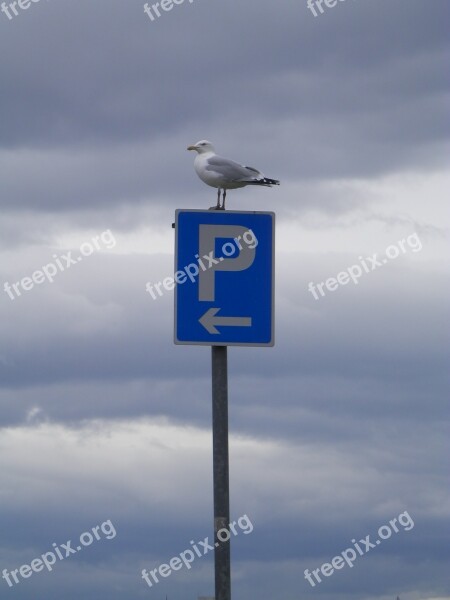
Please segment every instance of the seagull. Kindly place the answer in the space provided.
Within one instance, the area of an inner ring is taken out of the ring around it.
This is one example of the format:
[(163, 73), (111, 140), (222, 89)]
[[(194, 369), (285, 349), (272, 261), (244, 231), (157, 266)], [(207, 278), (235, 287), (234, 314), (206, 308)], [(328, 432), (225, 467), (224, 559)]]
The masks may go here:
[[(242, 165), (232, 160), (217, 155), (213, 146), (208, 140), (201, 140), (195, 144), (188, 146), (187, 150), (193, 150), (197, 152), (194, 163), (194, 167), (197, 174), (203, 182), (212, 187), (218, 188), (217, 202), (216, 206), (210, 208), (218, 210), (225, 210), (226, 189), (234, 189), (244, 187), (248, 185), (253, 185), (269, 187), (281, 184), (278, 180), (267, 178), (261, 172), (254, 168)], [(220, 203), (220, 193), (223, 189), (222, 206)]]

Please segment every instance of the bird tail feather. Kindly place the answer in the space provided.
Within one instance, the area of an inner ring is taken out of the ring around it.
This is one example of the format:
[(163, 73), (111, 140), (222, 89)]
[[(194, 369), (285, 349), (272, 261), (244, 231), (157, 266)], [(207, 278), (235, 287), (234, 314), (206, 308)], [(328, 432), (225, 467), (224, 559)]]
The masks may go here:
[(273, 185), (280, 185), (280, 181), (278, 180), (273, 179), (265, 177), (263, 179), (251, 181), (247, 182), (248, 185), (255, 185), (266, 186), (270, 187)]

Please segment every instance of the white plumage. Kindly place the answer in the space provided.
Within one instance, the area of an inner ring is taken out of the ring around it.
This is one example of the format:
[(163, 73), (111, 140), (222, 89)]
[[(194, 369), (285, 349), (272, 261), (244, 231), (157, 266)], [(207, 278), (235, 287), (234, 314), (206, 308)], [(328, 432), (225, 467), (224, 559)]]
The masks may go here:
[[(279, 185), (280, 181), (265, 177), (261, 172), (256, 169), (242, 165), (232, 160), (218, 156), (215, 152), (214, 148), (210, 142), (206, 140), (202, 140), (188, 147), (187, 150), (195, 150), (197, 153), (194, 163), (195, 170), (200, 179), (205, 183), (210, 186), (218, 189), (216, 209), (225, 209), (226, 190), (240, 188), (249, 185), (255, 185), (267, 187), (274, 185)], [(223, 193), (222, 206), (220, 203), (220, 193), (223, 189)]]

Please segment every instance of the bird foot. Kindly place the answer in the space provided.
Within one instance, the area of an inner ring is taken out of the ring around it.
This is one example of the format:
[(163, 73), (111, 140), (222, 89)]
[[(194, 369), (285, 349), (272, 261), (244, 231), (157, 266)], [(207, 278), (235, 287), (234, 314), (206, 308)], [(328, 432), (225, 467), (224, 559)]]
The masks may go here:
[(224, 207), (216, 205), (211, 207), (207, 210), (225, 210)]

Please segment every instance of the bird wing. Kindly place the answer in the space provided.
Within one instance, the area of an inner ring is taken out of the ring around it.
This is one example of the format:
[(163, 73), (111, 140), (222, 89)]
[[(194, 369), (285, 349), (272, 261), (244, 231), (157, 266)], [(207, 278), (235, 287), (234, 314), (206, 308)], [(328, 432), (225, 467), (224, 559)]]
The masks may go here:
[(258, 170), (251, 167), (247, 167), (229, 159), (223, 158), (218, 156), (214, 156), (207, 159), (205, 169), (207, 171), (218, 173), (227, 180), (231, 182), (240, 182), (257, 180), (264, 177)]

